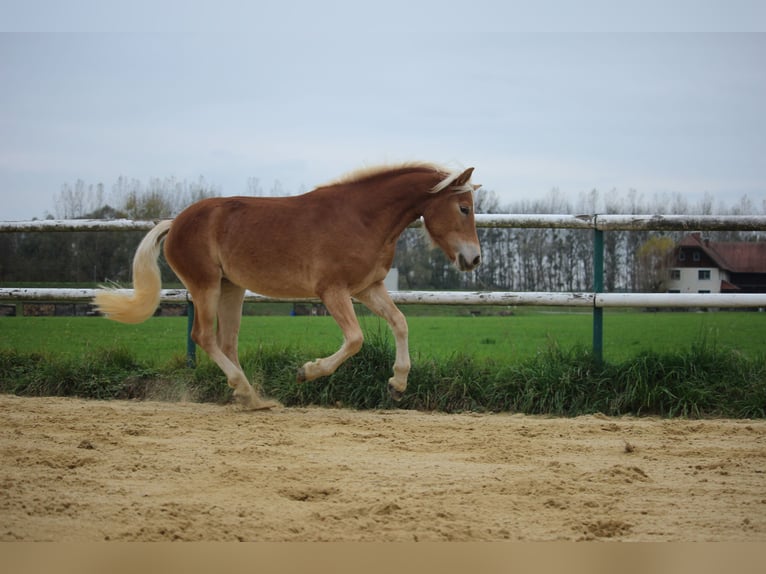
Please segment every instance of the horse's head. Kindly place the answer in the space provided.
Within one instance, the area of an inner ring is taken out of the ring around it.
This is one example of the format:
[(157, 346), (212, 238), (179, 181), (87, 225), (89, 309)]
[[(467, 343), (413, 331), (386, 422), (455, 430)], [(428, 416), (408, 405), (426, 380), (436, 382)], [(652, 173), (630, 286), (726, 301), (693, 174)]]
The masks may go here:
[(432, 241), (441, 248), (449, 259), (462, 271), (471, 271), (481, 263), (481, 250), (475, 226), (473, 192), (481, 186), (469, 183), (474, 168), (470, 168), (460, 173), (451, 175), (443, 180), (430, 191), (435, 195), (427, 206), (423, 214), (425, 226)]

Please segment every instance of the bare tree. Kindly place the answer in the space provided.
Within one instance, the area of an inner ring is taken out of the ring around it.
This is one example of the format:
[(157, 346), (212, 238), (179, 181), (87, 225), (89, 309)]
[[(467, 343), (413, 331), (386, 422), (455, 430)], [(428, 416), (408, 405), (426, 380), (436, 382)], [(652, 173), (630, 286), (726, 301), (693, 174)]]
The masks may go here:
[(641, 268), (641, 285), (642, 291), (651, 292), (662, 292), (666, 291), (666, 285), (671, 258), (672, 253), (676, 242), (670, 236), (659, 236), (655, 235), (647, 240), (639, 249), (637, 254), (640, 270)]

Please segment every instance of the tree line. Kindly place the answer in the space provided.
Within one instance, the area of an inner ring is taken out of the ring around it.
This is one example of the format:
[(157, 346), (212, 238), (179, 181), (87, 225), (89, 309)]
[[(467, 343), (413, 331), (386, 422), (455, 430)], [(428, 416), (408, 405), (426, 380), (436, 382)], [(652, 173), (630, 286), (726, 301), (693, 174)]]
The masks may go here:
[[(67, 283), (94, 284), (108, 282), (130, 282), (130, 268), (135, 249), (145, 233), (140, 231), (116, 232), (42, 232), (0, 233), (0, 283)], [(46, 219), (120, 219), (146, 220), (170, 218), (195, 201), (220, 195), (220, 189), (201, 178), (192, 182), (170, 178), (154, 178), (145, 183), (138, 180), (120, 176), (107, 196), (104, 184), (89, 185), (78, 179), (73, 185), (64, 184), (54, 199), (54, 211), (46, 215)], [(167, 264), (161, 259), (164, 279), (177, 282)]]
[[(399, 269), (399, 289), (437, 290), (592, 291), (593, 234), (591, 230), (487, 228), (478, 230), (483, 252), (483, 264), (469, 274), (458, 272), (438, 249), (432, 249), (424, 230), (408, 228), (399, 239), (394, 265)], [(127, 284), (130, 280), (130, 263), (143, 232), (0, 233), (0, 283), (70, 283), (91, 284), (112, 281)], [(147, 183), (121, 176), (107, 193), (103, 184), (89, 185), (82, 181), (63, 185), (54, 202), (54, 212), (46, 217), (60, 219), (157, 219), (173, 217), (188, 205), (203, 198), (222, 195), (220, 189), (201, 178), (191, 182), (172, 178), (152, 179)], [(716, 203), (710, 194), (693, 204), (679, 194), (658, 195), (648, 199), (635, 191), (601, 193), (595, 190), (572, 199), (555, 189), (541, 199), (527, 199), (503, 204), (496, 193), (482, 189), (476, 195), (477, 213), (553, 214), (646, 214), (729, 215), (766, 213), (766, 200), (758, 207), (746, 195), (734, 204)], [(664, 291), (664, 264), (670, 251), (685, 232), (609, 231), (604, 234), (604, 286), (606, 291)], [(764, 239), (764, 234), (757, 232), (715, 232), (708, 235), (714, 241), (752, 241)], [(247, 191), (252, 195), (265, 195), (258, 179), (250, 178)], [(177, 282), (168, 266), (162, 260), (164, 282)], [(285, 192), (277, 181), (268, 195)]]
[[(483, 228), (478, 230), (483, 253), (483, 264), (470, 274), (460, 274), (438, 251), (427, 251), (427, 238), (408, 229), (400, 240), (395, 263), (400, 273), (400, 287), (407, 289), (448, 289), (530, 291), (591, 291), (593, 287), (593, 234), (592, 230), (560, 229)], [(711, 195), (705, 195), (698, 203), (692, 203), (679, 194), (660, 195), (647, 199), (634, 190), (624, 193), (614, 190), (605, 195), (595, 190), (571, 200), (555, 189), (543, 198), (501, 204), (496, 193), (478, 190), (476, 200), (477, 213), (550, 214), (572, 215), (581, 214), (751, 215), (766, 212), (766, 200), (758, 207), (745, 195), (736, 204), (715, 203)], [(604, 232), (604, 289), (608, 292), (664, 292), (668, 257), (687, 231), (615, 231)], [(713, 241), (757, 241), (766, 237), (762, 232), (732, 232), (707, 233)]]

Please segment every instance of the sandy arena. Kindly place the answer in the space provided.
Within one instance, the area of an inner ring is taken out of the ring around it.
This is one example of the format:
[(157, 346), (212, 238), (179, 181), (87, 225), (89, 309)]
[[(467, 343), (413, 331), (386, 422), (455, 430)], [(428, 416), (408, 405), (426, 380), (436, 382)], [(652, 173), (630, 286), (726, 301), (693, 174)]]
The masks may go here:
[(671, 420), (593, 416), (565, 419), (502, 414), (445, 414), (404, 411), (360, 411), (291, 407), (270, 412), (243, 412), (233, 406), (187, 403), (97, 401), (57, 398), (22, 398), (0, 394), (0, 541), (137, 541), (190, 540), (219, 541), (515, 541), (574, 540), (667, 541), (766, 541), (766, 420)]

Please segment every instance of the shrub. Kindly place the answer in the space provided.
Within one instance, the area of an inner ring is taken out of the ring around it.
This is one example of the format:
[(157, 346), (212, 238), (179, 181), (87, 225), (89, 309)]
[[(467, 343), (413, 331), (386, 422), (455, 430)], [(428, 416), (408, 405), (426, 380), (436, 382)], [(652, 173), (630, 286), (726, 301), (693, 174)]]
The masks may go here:
[[(552, 342), (535, 356), (512, 365), (502, 365), (457, 353), (444, 360), (415, 356), (409, 386), (401, 403), (394, 403), (386, 390), (395, 354), (388, 332), (371, 334), (359, 354), (342, 365), (334, 375), (303, 384), (296, 381), (296, 370), (308, 358), (294, 348), (259, 347), (244, 354), (241, 361), (246, 372), (264, 393), (290, 406), (310, 405), (339, 406), (364, 409), (397, 408), (446, 411), (501, 411), (569, 416), (593, 413), (701, 417), (709, 416), (766, 417), (766, 360), (748, 358), (735, 351), (720, 349), (701, 339), (687, 351), (667, 353), (643, 352), (618, 364), (598, 363), (589, 350), (579, 347), (564, 350)], [(140, 363), (127, 349), (117, 348), (92, 351), (76, 359), (0, 350), (0, 392), (28, 395), (76, 396), (100, 399), (125, 398), (176, 400), (180, 399), (224, 403), (232, 398), (222, 371), (204, 355), (195, 369), (188, 368), (181, 356), (160, 368)]]

